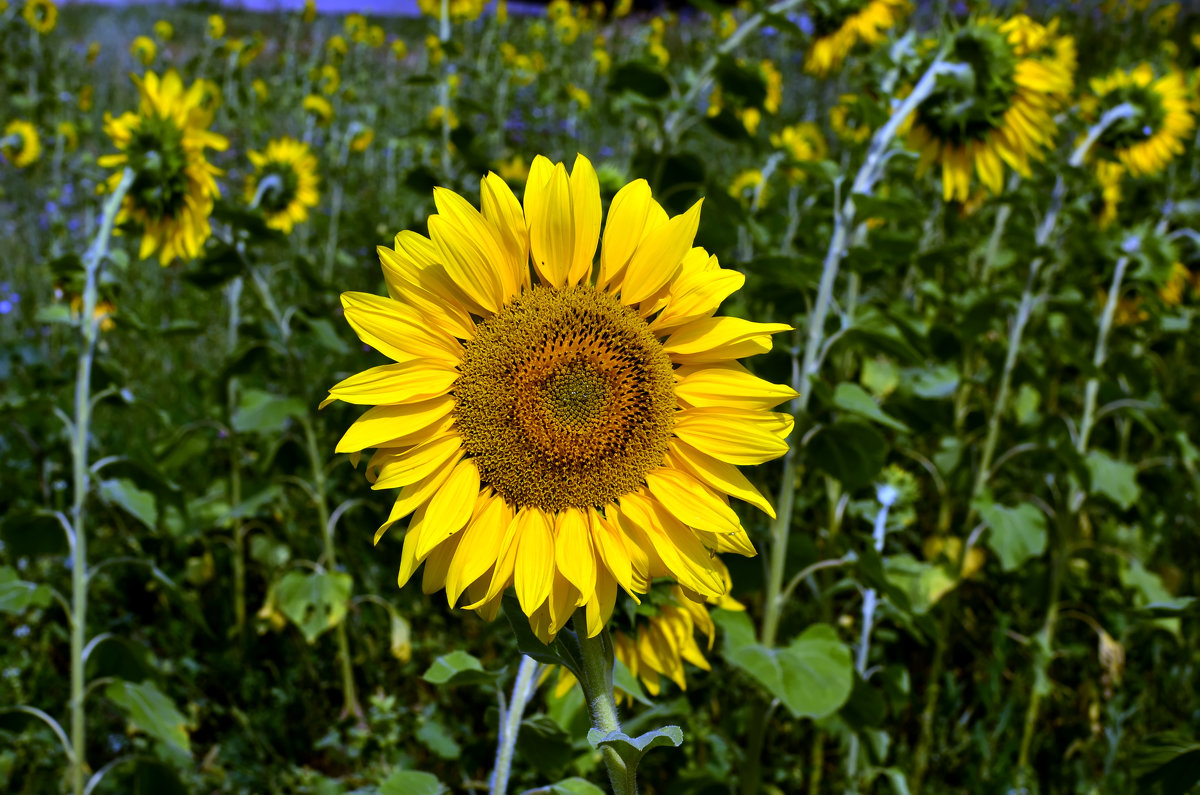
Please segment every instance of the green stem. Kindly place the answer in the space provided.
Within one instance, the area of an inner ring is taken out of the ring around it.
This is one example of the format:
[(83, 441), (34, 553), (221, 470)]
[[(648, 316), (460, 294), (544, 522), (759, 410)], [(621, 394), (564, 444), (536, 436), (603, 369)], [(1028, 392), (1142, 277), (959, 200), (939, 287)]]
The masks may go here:
[[(233, 524), (234, 556), (233, 560), (234, 578), (234, 605), (235, 619), (232, 635), (240, 639), (244, 631), (246, 615), (245, 572), (245, 531), (241, 518), (235, 518)], [(226, 295), (229, 308), (228, 341), (227, 348), (231, 356), (235, 351), (238, 343), (238, 331), (240, 323), (240, 298), (243, 287), (243, 279), (239, 276), (230, 283)], [(231, 426), (229, 431), (230, 457), (230, 506), (236, 509), (241, 503), (240, 453), (241, 449), (237, 433)], [(238, 384), (235, 376), (228, 381), (227, 400), (229, 416), (233, 417), (238, 401)]]
[[(587, 701), (593, 727), (605, 735), (621, 731), (613, 690), (613, 670), (614, 650), (610, 634), (606, 626), (596, 637), (588, 638), (586, 621), (581, 612), (577, 612), (573, 621), (582, 652), (581, 684)], [(627, 768), (624, 762), (614, 749), (604, 746), (603, 755), (614, 795), (636, 795), (637, 790), (635, 772)]]
[(501, 703), (500, 718), (501, 727), (490, 790), (490, 795), (505, 795), (510, 774), (515, 746), (525, 708), (530, 696), (535, 692), (538, 663), (530, 657), (523, 655), (513, 687), (510, 703), (505, 707), (502, 694), (500, 699)]
[(100, 228), (84, 259), (85, 278), (81, 319), (82, 347), (78, 362), (75, 390), (75, 412), (72, 442), (73, 482), (72, 528), (73, 532), (72, 566), (72, 609), (70, 615), (70, 699), (72, 763), (71, 768), (71, 786), (75, 795), (82, 795), (85, 786), (86, 748), (84, 665), (84, 650), (86, 642), (87, 596), (89, 576), (87, 565), (87, 539), (84, 526), (86, 499), (89, 490), (88, 443), (91, 408), (90, 377), (98, 328), (94, 315), (97, 299), (98, 276), (121, 204), (134, 179), (134, 172), (126, 168), (121, 180), (105, 204)]

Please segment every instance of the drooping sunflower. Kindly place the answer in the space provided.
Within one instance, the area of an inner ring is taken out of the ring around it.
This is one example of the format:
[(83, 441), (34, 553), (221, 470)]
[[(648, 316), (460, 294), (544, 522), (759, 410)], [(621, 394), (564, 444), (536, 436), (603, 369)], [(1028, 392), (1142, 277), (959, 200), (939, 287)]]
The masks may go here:
[(4, 129), (2, 152), (5, 158), (18, 168), (25, 168), (33, 164), (40, 158), (42, 149), (39, 136), (36, 128), (30, 121), (17, 119), (9, 122)]
[(154, 40), (144, 35), (139, 35), (131, 42), (129, 50), (130, 54), (138, 60), (143, 66), (147, 66), (153, 62), (157, 54), (157, 46)]
[(44, 35), (53, 31), (57, 23), (58, 11), (56, 4), (51, 0), (26, 0), (22, 13), (23, 18), (38, 33)]
[(909, 8), (908, 0), (817, 0), (808, 8), (813, 27), (813, 40), (804, 62), (804, 71), (822, 78), (839, 68), (855, 47), (861, 44), (871, 46), (882, 40), (886, 33), (907, 15)]
[(973, 170), (987, 190), (995, 195), (1003, 191), (1005, 163), (1025, 178), (1030, 175), (1030, 158), (1041, 159), (1056, 133), (1053, 115), (1071, 89), (1073, 74), (1064, 61), (1046, 54), (1057, 49), (1031, 51), (1028, 47), (1029, 28), (1038, 24), (1019, 15), (1012, 20), (974, 19), (952, 34), (947, 60), (971, 66), (970, 77), (943, 81), (912, 115), (908, 145), (920, 152), (918, 176), (935, 163), (941, 163), (944, 200), (964, 202), (969, 198)]
[(589, 635), (599, 633), (613, 610), (618, 586), (637, 598), (658, 577), (671, 577), (696, 600), (719, 597), (729, 589), (717, 552), (756, 553), (728, 499), (735, 496), (772, 515), (771, 506), (738, 469), (784, 454), (793, 418), (769, 410), (794, 396), (792, 389), (756, 378), (735, 360), (770, 350), (771, 335), (789, 327), (714, 315), (720, 302), (745, 281), (693, 243), (702, 204), (670, 219), (642, 179), (624, 186), (612, 200), (597, 263), (602, 215), (598, 178), (588, 159), (579, 155), (571, 172), (539, 155), (530, 168), (523, 205), (495, 173), (481, 180), (482, 212), (452, 191), (436, 188), (428, 238), (408, 230), (397, 235), (394, 249), (379, 247), (389, 297), (347, 292), (342, 298), (346, 318), (362, 340), (394, 361), (345, 379), (330, 390), (328, 399), (372, 406), (343, 436), (336, 451), (355, 454), (375, 447), (366, 472), (375, 489), (402, 489), (377, 537), (410, 514), (397, 581), (403, 586), (423, 562), (425, 591), (446, 590), (448, 600), (493, 619), (510, 584), (536, 635), (549, 641), (582, 606)]
[(1186, 83), (1182, 74), (1175, 69), (1157, 77), (1153, 68), (1145, 62), (1129, 71), (1117, 70), (1106, 76), (1092, 79), (1090, 85), (1093, 95), (1080, 103), (1084, 116), (1093, 122), (1110, 109), (1126, 103), (1133, 108), (1133, 114), (1110, 125), (1099, 137), (1096, 144), (1096, 151), (1121, 163), (1132, 176), (1150, 176), (1161, 172), (1172, 159), (1183, 153), (1186, 141), (1195, 129), (1195, 120), (1189, 108)]
[[(250, 151), (247, 155), (256, 170), (246, 177), (245, 196), (248, 203), (258, 199), (258, 206), (263, 210), (267, 226), (289, 235), (295, 225), (307, 220), (310, 208), (315, 207), (319, 201), (317, 166), (317, 159), (307, 144), (287, 137), (269, 141), (263, 152)], [(275, 179), (258, 195), (263, 181), (272, 177)]]
[(106, 113), (103, 127), (120, 152), (99, 157), (99, 166), (116, 169), (107, 182), (107, 190), (115, 189), (126, 166), (135, 172), (134, 182), (123, 201), (117, 223), (135, 222), (143, 229), (139, 257), (146, 258), (157, 252), (164, 267), (176, 258), (189, 259), (196, 257), (211, 233), (209, 217), (219, 189), (214, 177), (224, 173), (207, 161), (204, 149), (226, 150), (228, 143), (224, 137), (210, 131), (211, 114), (204, 109), (204, 86), (199, 80), (187, 88), (173, 69), (160, 78), (152, 71), (133, 79), (140, 95), (139, 109), (116, 117)]

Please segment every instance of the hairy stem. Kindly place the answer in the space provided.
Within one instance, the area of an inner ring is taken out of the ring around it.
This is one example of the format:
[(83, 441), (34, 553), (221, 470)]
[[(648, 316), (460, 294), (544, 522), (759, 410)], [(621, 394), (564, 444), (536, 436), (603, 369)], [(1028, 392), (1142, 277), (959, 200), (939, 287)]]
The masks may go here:
[[(596, 637), (588, 638), (586, 621), (581, 612), (577, 612), (573, 621), (582, 652), (582, 676), (580, 682), (585, 695), (593, 727), (605, 735), (621, 731), (613, 691), (613, 680), (614, 650), (610, 634), (606, 626)], [(637, 789), (634, 771), (629, 770), (617, 752), (606, 746), (602, 752), (614, 795), (636, 795)]]
[(539, 667), (537, 661), (523, 654), (513, 688), (510, 702), (506, 709), (502, 707), (500, 711), (500, 734), (490, 788), (491, 795), (505, 795), (510, 774), (512, 761), (516, 743), (526, 704), (536, 688), (536, 680)]

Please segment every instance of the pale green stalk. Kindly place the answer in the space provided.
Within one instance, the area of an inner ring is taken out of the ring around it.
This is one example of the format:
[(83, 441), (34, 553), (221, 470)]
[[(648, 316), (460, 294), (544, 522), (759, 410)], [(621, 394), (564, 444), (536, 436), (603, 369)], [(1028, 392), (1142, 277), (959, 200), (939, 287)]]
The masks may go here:
[(511, 701), (506, 706), (502, 691), (499, 695), (500, 705), (500, 734), (490, 787), (490, 795), (505, 795), (510, 774), (513, 756), (524, 712), (529, 699), (536, 690), (536, 683), (539, 666), (535, 660), (523, 654), (512, 692)]
[[(573, 622), (579, 641), (582, 653), (582, 666), (580, 682), (588, 705), (593, 727), (605, 735), (621, 731), (613, 690), (614, 646), (607, 626), (596, 637), (588, 638), (586, 622), (582, 612), (577, 612)], [(603, 756), (614, 795), (637, 795), (635, 771), (629, 770), (615, 750), (605, 746)]]
[(122, 202), (134, 179), (134, 171), (126, 169), (121, 180), (105, 204), (100, 228), (84, 259), (85, 280), (82, 301), (81, 327), (82, 345), (78, 362), (75, 390), (75, 411), (72, 440), (73, 475), (72, 536), (72, 608), (70, 614), (70, 699), (72, 763), (70, 773), (72, 792), (82, 795), (85, 786), (86, 760), (86, 732), (84, 706), (84, 650), (86, 643), (87, 594), (89, 578), (87, 555), (87, 539), (84, 524), (87, 495), (89, 491), (88, 442), (91, 414), (90, 377), (99, 323), (94, 319), (99, 272), (107, 252), (114, 224)]
[(340, 176), (332, 181), (330, 211), (330, 226), (327, 238), (323, 274), (323, 280), (327, 283), (332, 281), (337, 252), (340, 223), (340, 217), (344, 195), (344, 183), (349, 156), (350, 143), (353, 136), (353, 130), (348, 128), (343, 136), (335, 165)]
[(442, 145), (442, 161), (440, 165), (444, 173), (449, 174), (451, 166), (450, 137), (450, 89), (449, 82), (450, 66), (449, 57), (445, 45), (449, 42), (451, 35), (451, 26), (449, 12), (449, 0), (441, 0), (439, 18), (439, 40), (442, 46), (441, 79), (439, 83), (439, 103), (442, 109), (441, 129)]

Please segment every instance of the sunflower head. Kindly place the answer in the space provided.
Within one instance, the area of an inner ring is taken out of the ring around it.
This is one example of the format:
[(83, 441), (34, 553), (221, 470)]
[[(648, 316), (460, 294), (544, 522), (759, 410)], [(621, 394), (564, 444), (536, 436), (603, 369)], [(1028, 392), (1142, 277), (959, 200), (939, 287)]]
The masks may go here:
[(401, 231), (393, 249), (379, 248), (389, 298), (354, 292), (342, 296), (347, 319), (362, 339), (394, 361), (346, 379), (331, 389), (329, 399), (373, 406), (349, 430), (336, 449), (353, 453), (375, 447), (366, 471), (375, 488), (402, 488), (396, 504), (377, 536), (410, 515), (398, 577), (402, 586), (423, 562), (426, 592), (445, 588), (448, 599), (493, 618), (510, 584), (538, 637), (551, 639), (578, 608), (584, 608), (588, 633), (597, 634), (611, 615), (618, 586), (631, 594), (646, 593), (656, 578), (671, 578), (697, 599), (718, 598), (729, 589), (717, 552), (755, 553), (728, 498), (741, 498), (771, 513), (770, 506), (736, 468), (783, 455), (792, 417), (769, 410), (796, 393), (754, 377), (735, 360), (769, 350), (771, 334), (788, 327), (715, 316), (719, 303), (745, 281), (694, 244), (701, 203), (672, 219), (640, 179), (620, 189), (612, 200), (597, 260), (603, 214), (597, 173), (582, 155), (571, 170), (538, 156), (529, 169), (523, 204), (495, 173), (482, 180), (480, 210), (449, 190), (435, 189), (436, 214), (428, 221), (429, 237)]
[(44, 35), (53, 31), (57, 23), (58, 11), (56, 4), (51, 0), (26, 0), (22, 13), (24, 20), (38, 33)]
[(1148, 176), (1161, 172), (1173, 158), (1184, 151), (1185, 142), (1196, 125), (1188, 102), (1186, 82), (1179, 71), (1170, 71), (1159, 77), (1149, 64), (1144, 63), (1128, 71), (1117, 70), (1103, 77), (1094, 78), (1090, 84), (1093, 95), (1081, 104), (1092, 121), (1124, 103), (1131, 112), (1108, 126), (1101, 134), (1097, 143), (1101, 152), (1118, 161), (1134, 176)]
[(134, 180), (124, 200), (118, 221), (140, 223), (143, 233), (141, 252), (143, 258), (157, 251), (164, 266), (177, 257), (188, 259), (196, 256), (211, 231), (208, 220), (214, 198), (220, 193), (214, 177), (222, 173), (206, 161), (205, 148), (226, 149), (226, 139), (207, 130), (212, 114), (204, 108), (204, 80), (185, 88), (177, 73), (169, 71), (161, 79), (152, 72), (135, 79), (141, 99), (139, 110), (115, 118), (106, 113), (105, 130), (119, 151), (99, 159), (100, 166), (115, 169), (106, 186), (111, 189), (119, 183), (124, 167), (134, 170)]
[(129, 51), (138, 61), (144, 65), (148, 65), (153, 62), (157, 54), (157, 46), (153, 40), (147, 36), (142, 35), (135, 38), (130, 45)]
[(946, 59), (970, 67), (967, 76), (943, 79), (919, 110), (919, 118), (939, 139), (961, 145), (983, 138), (1002, 125), (1016, 90), (1015, 78), (1017, 59), (1013, 48), (997, 27), (987, 24), (972, 24), (963, 28), (953, 36)]
[(332, 121), (334, 114), (334, 110), (332, 104), (325, 98), (319, 95), (311, 94), (305, 97), (302, 102), (302, 107), (305, 112), (313, 117), (317, 123), (323, 126), (327, 126)]
[(269, 141), (263, 152), (250, 151), (247, 155), (256, 170), (246, 178), (245, 199), (262, 209), (268, 226), (289, 235), (295, 224), (306, 221), (310, 209), (316, 206), (319, 199), (316, 157), (307, 144), (288, 137)]
[(17, 168), (25, 168), (33, 164), (40, 158), (42, 149), (39, 136), (36, 127), (30, 122), (26, 120), (12, 120), (5, 126), (3, 138), (4, 142), (0, 149), (5, 159), (9, 161)]
[(804, 63), (805, 72), (823, 77), (840, 67), (853, 50), (860, 45), (873, 45), (882, 40), (887, 31), (903, 19), (908, 10), (908, 0), (816, 0), (808, 7), (813, 26), (813, 39)]

